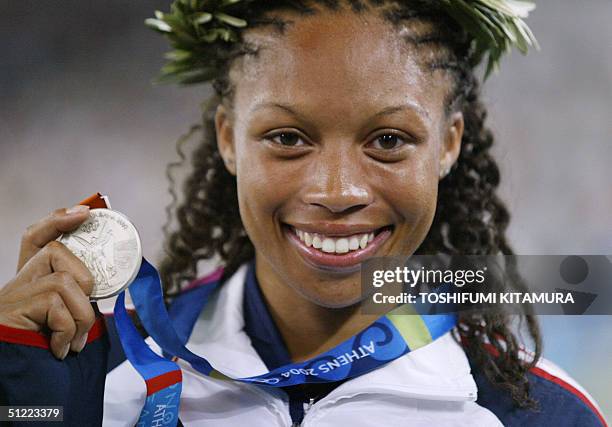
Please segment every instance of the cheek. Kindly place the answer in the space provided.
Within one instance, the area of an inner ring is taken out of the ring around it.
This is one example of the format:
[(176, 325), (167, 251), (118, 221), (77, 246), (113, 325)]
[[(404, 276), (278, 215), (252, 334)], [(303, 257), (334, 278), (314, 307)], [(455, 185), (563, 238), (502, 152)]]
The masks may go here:
[(295, 178), (287, 168), (279, 168), (278, 164), (266, 156), (258, 141), (247, 141), (237, 143), (236, 159), (237, 163), (237, 188), (240, 213), (245, 228), (254, 245), (258, 247), (275, 236), (280, 231), (275, 220), (283, 206), (287, 204), (295, 190), (293, 187), (295, 183)]
[(437, 203), (438, 179), (436, 164), (436, 159), (431, 150), (424, 150), (418, 155), (412, 156), (400, 165), (388, 165), (384, 167), (379, 167), (377, 172), (373, 172), (378, 178), (378, 193), (382, 195), (387, 205), (391, 208), (398, 219), (397, 224), (397, 231), (401, 236), (399, 241), (412, 250), (422, 242), (429, 230), (434, 216)]

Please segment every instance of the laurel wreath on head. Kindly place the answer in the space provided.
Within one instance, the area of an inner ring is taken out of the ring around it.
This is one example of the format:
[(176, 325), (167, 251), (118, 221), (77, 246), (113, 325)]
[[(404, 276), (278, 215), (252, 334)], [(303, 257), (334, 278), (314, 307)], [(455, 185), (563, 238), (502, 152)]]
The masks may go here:
[[(240, 41), (240, 31), (248, 26), (248, 22), (242, 18), (249, 3), (266, 0), (174, 0), (167, 14), (156, 10), (154, 18), (145, 19), (146, 25), (167, 36), (173, 49), (164, 56), (168, 61), (162, 69), (158, 82), (172, 82), (184, 85), (207, 82), (215, 79), (220, 71), (219, 66), (232, 44)], [(534, 2), (523, 0), (438, 0), (445, 11), (464, 28), (472, 39), (472, 49), (471, 64), (476, 67), (486, 56), (487, 62), (484, 79), (498, 69), (502, 56), (514, 47), (525, 55), (531, 47), (539, 48), (537, 41), (532, 32), (523, 20), (535, 7)]]

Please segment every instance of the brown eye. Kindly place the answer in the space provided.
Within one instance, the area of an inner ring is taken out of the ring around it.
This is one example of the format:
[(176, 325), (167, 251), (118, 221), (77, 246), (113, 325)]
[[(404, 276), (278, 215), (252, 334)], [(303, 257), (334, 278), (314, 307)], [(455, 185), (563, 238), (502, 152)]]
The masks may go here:
[(396, 135), (392, 134), (386, 134), (378, 137), (373, 141), (374, 148), (386, 150), (392, 150), (400, 147), (405, 144), (404, 140), (400, 137)]
[(270, 137), (271, 140), (281, 145), (290, 147), (294, 146), (303, 145), (303, 140), (302, 142), (298, 134), (287, 132), (282, 132)]

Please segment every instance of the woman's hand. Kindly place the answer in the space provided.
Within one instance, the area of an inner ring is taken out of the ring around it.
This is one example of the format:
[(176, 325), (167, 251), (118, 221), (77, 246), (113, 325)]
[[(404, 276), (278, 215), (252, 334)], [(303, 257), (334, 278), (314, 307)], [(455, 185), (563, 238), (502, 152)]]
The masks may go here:
[(0, 289), (0, 324), (16, 328), (38, 331), (47, 329), (51, 332), (50, 347), (54, 355), (60, 359), (65, 358), (69, 350), (80, 352), (85, 345), (88, 332), (95, 320), (95, 314), (88, 297), (92, 292), (94, 279), (85, 265), (69, 250), (55, 239), (65, 232), (73, 231), (89, 217), (89, 208), (85, 206), (76, 206), (69, 209), (58, 209), (45, 218), (29, 227), (23, 235), (19, 257), (16, 276)]

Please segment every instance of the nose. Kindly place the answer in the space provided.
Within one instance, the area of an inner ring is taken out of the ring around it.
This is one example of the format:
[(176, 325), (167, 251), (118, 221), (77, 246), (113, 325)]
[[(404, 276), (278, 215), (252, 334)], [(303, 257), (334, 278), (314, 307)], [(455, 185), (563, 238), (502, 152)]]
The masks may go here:
[(303, 201), (310, 205), (323, 207), (334, 213), (357, 210), (371, 204), (373, 200), (373, 195), (367, 180), (367, 176), (359, 165), (358, 154), (334, 150), (334, 152), (323, 153), (316, 159), (311, 173), (303, 192)]

